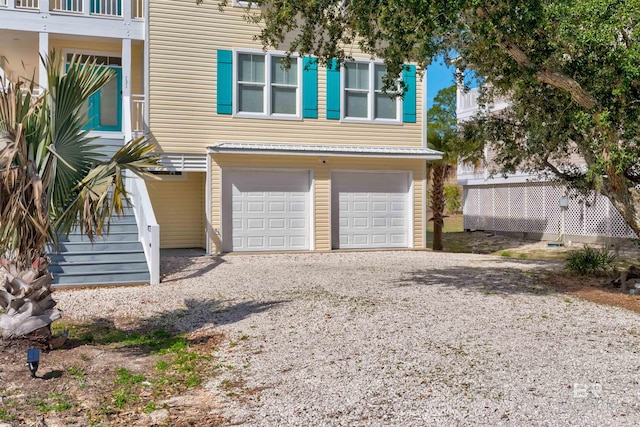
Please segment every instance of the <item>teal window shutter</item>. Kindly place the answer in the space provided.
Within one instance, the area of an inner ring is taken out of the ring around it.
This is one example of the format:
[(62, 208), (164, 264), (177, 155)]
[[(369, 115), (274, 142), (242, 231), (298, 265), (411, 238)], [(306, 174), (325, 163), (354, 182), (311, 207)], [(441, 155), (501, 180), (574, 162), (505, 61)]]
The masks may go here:
[(410, 123), (416, 123), (416, 73), (416, 65), (410, 65), (402, 70), (402, 77), (403, 81), (407, 86), (407, 90), (404, 96), (403, 103), (403, 122)]
[(337, 60), (333, 59), (327, 63), (327, 77), (326, 100), (326, 118), (332, 120), (340, 120), (340, 98), (341, 92), (340, 75), (340, 71), (338, 68)]
[(217, 114), (232, 114), (233, 80), (233, 68), (232, 64), (233, 60), (233, 52), (229, 50), (217, 50)]
[(310, 57), (303, 57), (302, 86), (303, 84), (303, 118), (307, 118), (318, 119), (318, 78), (317, 59)]

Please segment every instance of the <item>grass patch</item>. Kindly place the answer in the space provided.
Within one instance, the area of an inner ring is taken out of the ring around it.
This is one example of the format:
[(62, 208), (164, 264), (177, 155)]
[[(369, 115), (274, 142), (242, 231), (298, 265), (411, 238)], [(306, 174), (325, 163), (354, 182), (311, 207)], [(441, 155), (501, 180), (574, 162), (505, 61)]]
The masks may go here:
[(100, 335), (92, 334), (93, 341), (116, 343), (121, 347), (143, 349), (157, 358), (153, 364), (146, 373), (135, 373), (124, 367), (118, 367), (115, 372), (114, 390), (101, 406), (100, 411), (101, 415), (108, 416), (123, 411), (134, 409), (147, 413), (152, 412), (157, 409), (154, 400), (176, 394), (186, 389), (199, 386), (202, 382), (205, 375), (212, 373), (211, 356), (193, 348), (187, 338), (182, 335), (170, 333), (162, 329), (155, 330), (144, 333), (113, 333), (99, 328)]
[(60, 412), (72, 409), (73, 407), (70, 396), (63, 394), (51, 393), (45, 398), (34, 398), (30, 399), (29, 403), (35, 407), (38, 411), (42, 413), (55, 412)]
[(17, 418), (16, 415), (9, 413), (7, 409), (5, 408), (0, 408), (0, 420), (5, 421), (12, 421), (16, 419)]
[[(443, 233), (453, 233), (460, 232), (464, 231), (463, 224), (463, 219), (462, 215), (453, 215), (445, 218), (444, 219)], [(433, 233), (433, 221), (429, 221), (427, 224), (427, 233)]]

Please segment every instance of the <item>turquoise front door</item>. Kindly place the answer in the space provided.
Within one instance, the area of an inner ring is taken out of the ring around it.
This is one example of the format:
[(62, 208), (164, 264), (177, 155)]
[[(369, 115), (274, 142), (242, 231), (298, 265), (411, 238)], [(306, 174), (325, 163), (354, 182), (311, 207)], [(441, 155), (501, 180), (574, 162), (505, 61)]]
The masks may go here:
[(87, 115), (88, 119), (88, 123), (87, 128), (98, 131), (121, 131), (122, 127), (122, 70), (119, 68), (111, 68), (116, 74), (103, 88), (95, 93), (89, 98)]

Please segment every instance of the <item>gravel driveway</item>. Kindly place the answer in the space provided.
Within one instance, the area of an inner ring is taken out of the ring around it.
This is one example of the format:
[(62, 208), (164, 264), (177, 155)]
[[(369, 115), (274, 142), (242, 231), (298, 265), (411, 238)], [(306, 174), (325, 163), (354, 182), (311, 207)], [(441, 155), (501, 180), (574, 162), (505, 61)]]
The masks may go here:
[(535, 273), (561, 268), (559, 264), (476, 255), (399, 251), (277, 255), (259, 255), (164, 259), (164, 282), (157, 286), (57, 292), (60, 307), (87, 319), (100, 312), (110, 317), (143, 317), (146, 321), (174, 326), (184, 331), (213, 328), (224, 331), (230, 340), (215, 355), (223, 373), (206, 386), (222, 400), (223, 414), (236, 424), (262, 426), (291, 426), (574, 425), (579, 426), (640, 425), (640, 357), (640, 318), (632, 312), (567, 298), (536, 283)]

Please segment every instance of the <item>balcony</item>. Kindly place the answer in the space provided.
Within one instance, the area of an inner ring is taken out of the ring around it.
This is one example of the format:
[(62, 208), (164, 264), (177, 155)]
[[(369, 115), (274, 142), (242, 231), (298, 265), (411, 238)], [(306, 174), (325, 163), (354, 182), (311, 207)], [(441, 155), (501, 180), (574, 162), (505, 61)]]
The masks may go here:
[(0, 0), (0, 29), (22, 31), (42, 32), (73, 35), (120, 38), (127, 38), (135, 40), (144, 40), (144, 23), (146, 0)]
[[(124, 12), (123, 1), (131, 5), (131, 19), (144, 19), (144, 0), (51, 0), (47, 1), (39, 0), (0, 0), (0, 7), (4, 7), (8, 9), (22, 10), (43, 11), (41, 10), (57, 13), (63, 13), (116, 18), (124, 18)], [(48, 2), (48, 8), (45, 6)]]

